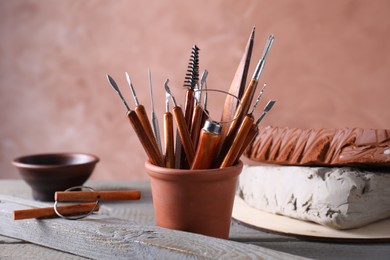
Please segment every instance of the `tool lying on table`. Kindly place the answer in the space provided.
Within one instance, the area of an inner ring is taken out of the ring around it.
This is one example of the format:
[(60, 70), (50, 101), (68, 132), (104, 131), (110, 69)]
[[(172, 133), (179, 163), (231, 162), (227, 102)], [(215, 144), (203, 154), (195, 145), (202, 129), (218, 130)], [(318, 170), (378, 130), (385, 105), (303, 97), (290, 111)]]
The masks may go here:
[[(59, 191), (55, 193), (55, 200), (54, 207), (36, 208), (19, 210), (15, 210), (13, 216), (14, 220), (18, 220), (36, 218), (61, 217), (67, 219), (75, 220), (83, 218), (99, 210), (99, 201), (133, 200), (139, 200), (141, 197), (141, 192), (137, 190), (100, 191), (96, 191), (89, 187), (81, 186), (77, 186), (68, 189), (62, 192)], [(70, 205), (58, 206), (58, 202), (89, 202), (86, 203)], [(88, 191), (75, 191), (75, 189), (88, 189)]]
[[(36, 208), (19, 210), (15, 210), (13, 216), (13, 220), (18, 220), (36, 218), (41, 218), (58, 217), (53, 207), (46, 207), (44, 208)], [(60, 206), (56, 209), (63, 215), (66, 216), (84, 214), (88, 213), (92, 211), (99, 211), (99, 205), (95, 205), (97, 204), (93, 202), (89, 203), (78, 204), (72, 205)]]

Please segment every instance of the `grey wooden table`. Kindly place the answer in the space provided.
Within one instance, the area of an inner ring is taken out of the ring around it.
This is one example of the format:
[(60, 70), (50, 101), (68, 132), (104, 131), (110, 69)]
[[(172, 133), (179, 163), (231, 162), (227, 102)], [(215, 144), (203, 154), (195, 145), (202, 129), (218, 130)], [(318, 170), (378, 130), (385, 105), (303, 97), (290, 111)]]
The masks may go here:
[(247, 227), (233, 220), (229, 240), (218, 239), (190, 233), (165, 229), (155, 226), (153, 208), (149, 182), (145, 181), (89, 181), (86, 185), (99, 189), (137, 189), (142, 191), (142, 197), (140, 201), (123, 202), (110, 202), (102, 204), (99, 214), (77, 221), (72, 221), (60, 219), (49, 219), (39, 220), (33, 219), (16, 221), (12, 220), (12, 211), (17, 209), (46, 206), (51, 204), (32, 201), (29, 187), (21, 180), (0, 180), (0, 259), (83, 259), (87, 258), (98, 259), (208, 259), (289, 259), (311, 258), (320, 259), (390, 259), (390, 243), (382, 243), (360, 244), (328, 242), (326, 243), (307, 241), (291, 237), (264, 232)]

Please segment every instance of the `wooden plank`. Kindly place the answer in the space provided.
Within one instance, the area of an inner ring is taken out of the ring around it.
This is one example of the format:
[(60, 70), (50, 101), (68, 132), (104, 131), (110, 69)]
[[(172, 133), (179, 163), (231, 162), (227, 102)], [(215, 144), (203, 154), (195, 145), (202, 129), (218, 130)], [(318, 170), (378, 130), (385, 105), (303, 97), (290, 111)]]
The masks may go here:
[(330, 259), (334, 260), (357, 259), (384, 260), (390, 259), (390, 243), (384, 243), (373, 244), (367, 243), (355, 244), (339, 243), (326, 243), (302, 241), (288, 242), (282, 242), (276, 243), (268, 241), (264, 241), (262, 242), (253, 242), (253, 244), (282, 252), (287, 252), (291, 254), (302, 256), (315, 259)]
[(6, 196), (0, 196), (0, 234), (20, 239), (77, 255), (95, 259), (124, 259), (133, 258), (138, 259), (171, 258), (223, 258), (230, 259), (242, 257), (256, 259), (260, 258), (279, 259), (300, 259), (292, 255), (283, 253), (256, 246), (194, 234), (145, 225), (140, 225), (128, 220), (123, 220), (101, 215), (96, 215), (77, 221), (72, 221), (61, 219), (44, 219), (40, 220), (32, 219), (17, 221), (12, 220), (12, 210), (26, 208), (29, 203), (36, 207), (42, 203), (19, 199), (14, 199), (18, 202), (10, 202), (11, 198)]
[(69, 260), (75, 260), (88, 259), (83, 257), (82, 257), (55, 250), (44, 247), (26, 242), (22, 240), (12, 238), (3, 236), (0, 236), (0, 259), (26, 259), (27, 256), (29, 260), (30, 259), (44, 259)]

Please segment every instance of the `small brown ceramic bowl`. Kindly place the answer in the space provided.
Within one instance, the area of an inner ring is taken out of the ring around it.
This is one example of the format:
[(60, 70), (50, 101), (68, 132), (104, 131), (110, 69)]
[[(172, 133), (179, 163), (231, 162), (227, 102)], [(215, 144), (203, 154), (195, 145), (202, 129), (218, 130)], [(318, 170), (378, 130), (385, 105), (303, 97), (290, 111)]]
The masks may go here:
[(41, 201), (54, 201), (54, 193), (57, 191), (63, 191), (71, 187), (83, 185), (83, 184), (91, 175), (99, 158), (91, 154), (79, 153), (50, 153), (48, 154), (38, 154), (19, 157), (13, 160), (12, 163), (18, 170), (22, 178), (29, 184), (32, 189), (33, 199)]

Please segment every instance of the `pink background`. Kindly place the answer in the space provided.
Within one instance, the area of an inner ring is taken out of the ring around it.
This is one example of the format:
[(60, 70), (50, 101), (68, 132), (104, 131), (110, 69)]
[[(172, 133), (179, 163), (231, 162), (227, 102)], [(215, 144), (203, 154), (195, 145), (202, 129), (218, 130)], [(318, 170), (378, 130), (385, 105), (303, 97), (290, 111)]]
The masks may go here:
[[(268, 35), (273, 33), (276, 38), (260, 83), (267, 82), (269, 86), (259, 107), (262, 108), (268, 99), (275, 99), (279, 102), (262, 124), (267, 125), (309, 128), (325, 127), (336, 128), (346, 127), (389, 128), (390, 118), (390, 2), (386, 0), (370, 1), (359, 0), (319, 1), (288, 0), (284, 1), (147, 1), (122, 1), (84, 0), (52, 1), (0, 0), (0, 178), (19, 178), (10, 162), (14, 157), (34, 153), (76, 151), (92, 153), (102, 158), (91, 178), (98, 179), (134, 179), (147, 178), (142, 166), (146, 156), (138, 140), (126, 119), (124, 108), (104, 77), (108, 73), (116, 79), (130, 105), (134, 106), (124, 75), (127, 70), (132, 77), (139, 99), (150, 112), (147, 70), (149, 66), (152, 72), (156, 109), (161, 125), (164, 108), (163, 81), (170, 77), (171, 89), (182, 104), (184, 95), (182, 87), (192, 44), (200, 46), (200, 70), (209, 69), (208, 88), (228, 89), (252, 28), (256, 25), (256, 38), (250, 75), (261, 54)], [(213, 99), (213, 105), (220, 108), (223, 104), (223, 99)]]

